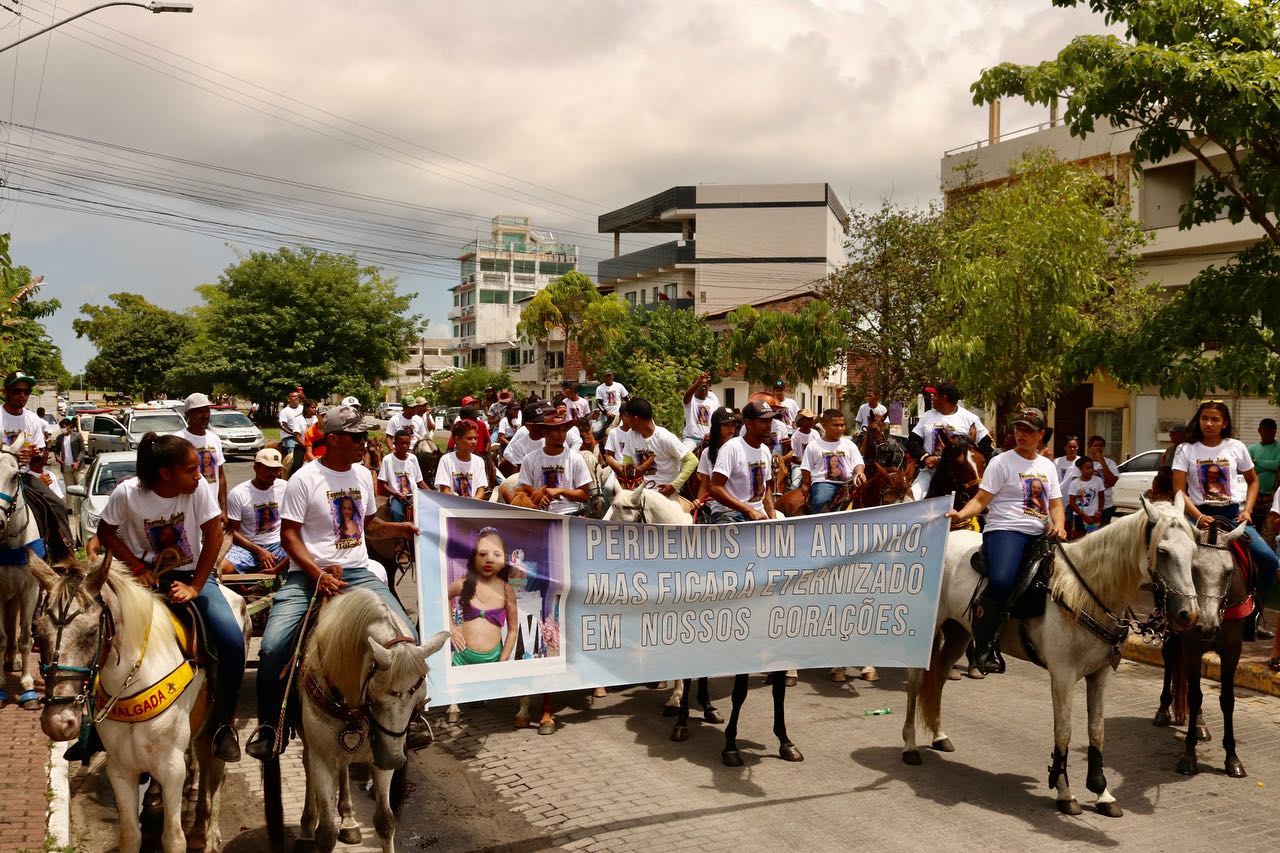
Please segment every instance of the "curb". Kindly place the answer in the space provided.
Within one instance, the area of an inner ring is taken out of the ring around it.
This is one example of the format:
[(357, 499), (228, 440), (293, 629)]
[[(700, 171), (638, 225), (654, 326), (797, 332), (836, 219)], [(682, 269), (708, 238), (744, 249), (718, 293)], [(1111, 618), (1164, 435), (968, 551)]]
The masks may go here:
[(53, 742), (50, 747), (48, 775), (48, 784), (50, 795), (46, 821), (46, 837), (59, 847), (70, 846), (69, 779), (68, 764), (63, 755), (71, 742)]
[[(1242, 660), (1237, 669), (1234, 685), (1274, 696), (1280, 696), (1280, 673), (1272, 672), (1265, 662)], [(1162, 645), (1158, 643), (1152, 644), (1130, 635), (1126, 640), (1122, 655), (1123, 659), (1163, 668)], [(1201, 677), (1220, 682), (1220, 658), (1216, 652), (1208, 652), (1201, 660)]]

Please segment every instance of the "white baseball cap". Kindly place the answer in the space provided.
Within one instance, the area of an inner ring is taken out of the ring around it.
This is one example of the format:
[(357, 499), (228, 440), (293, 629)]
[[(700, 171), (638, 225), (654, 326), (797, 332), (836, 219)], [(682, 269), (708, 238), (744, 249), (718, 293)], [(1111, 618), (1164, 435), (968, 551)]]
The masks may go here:
[(347, 406), (360, 407), (361, 405), (359, 400), (354, 396), (348, 396), (341, 399), (340, 405)]
[(212, 405), (211, 401), (207, 395), (197, 392), (188, 396), (185, 401), (185, 409), (189, 410), (207, 407)]
[(255, 463), (263, 464), (268, 467), (279, 468), (283, 468), (283, 461), (280, 452), (273, 448), (265, 448), (257, 452), (254, 459)]

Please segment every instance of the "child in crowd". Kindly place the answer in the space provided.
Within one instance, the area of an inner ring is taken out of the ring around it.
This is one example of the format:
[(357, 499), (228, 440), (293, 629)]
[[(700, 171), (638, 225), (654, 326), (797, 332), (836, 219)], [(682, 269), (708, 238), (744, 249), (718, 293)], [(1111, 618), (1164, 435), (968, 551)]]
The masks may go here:
[(393, 442), (393, 454), (383, 458), (379, 473), (379, 480), (389, 497), (388, 512), (392, 521), (401, 522), (406, 520), (407, 512), (412, 500), (412, 490), (414, 485), (424, 491), (428, 490), (416, 457), (410, 454), (409, 450), (415, 434), (411, 428), (406, 427), (395, 434)]
[(441, 458), (437, 468), (435, 483), (437, 490), (444, 494), (454, 494), (461, 497), (484, 500), (489, 484), (483, 459), (474, 453), (478, 437), (478, 427), (474, 422), (459, 420), (454, 425), (451, 431), (455, 449)]
[(1102, 521), (1102, 499), (1105, 488), (1102, 478), (1095, 475), (1093, 459), (1081, 456), (1076, 459), (1075, 464), (1078, 474), (1068, 482), (1069, 490), (1069, 511), (1076, 521), (1075, 527), (1081, 536), (1100, 529)]
[[(507, 560), (505, 543), (494, 527), (484, 527), (480, 531), (468, 560), (466, 578), (452, 581), (447, 593), (454, 606), (450, 628), (453, 650), (451, 662), (456, 666), (511, 660), (518, 637), (516, 595), (509, 582), (511, 567)], [(502, 635), (505, 627), (505, 641)]]

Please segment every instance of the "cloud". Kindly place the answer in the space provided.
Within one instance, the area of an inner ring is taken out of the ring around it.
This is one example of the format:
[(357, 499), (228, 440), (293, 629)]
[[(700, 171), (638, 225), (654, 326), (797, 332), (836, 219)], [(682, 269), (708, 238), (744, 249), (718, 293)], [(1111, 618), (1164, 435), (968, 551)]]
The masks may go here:
[[(971, 104), (968, 86), (982, 68), (1003, 60), (1036, 61), (1050, 56), (1078, 32), (1101, 30), (1101, 20), (1081, 11), (1051, 9), (1047, 0), (917, 0), (633, 2), (574, 0), (543, 5), (524, 2), (356, 4), (334, 0), (201, 0), (194, 15), (142, 15), (124, 9), (101, 12), (0, 57), (0, 69), (16, 68), (12, 120), (142, 149), (472, 215), (446, 216), (390, 208), (423, 234), (400, 243), (447, 257), (485, 228), (478, 220), (500, 213), (527, 215), (594, 259), (611, 254), (611, 238), (596, 234), (596, 215), (679, 183), (827, 180), (845, 200), (872, 205), (886, 195), (904, 203), (925, 203), (937, 196), (940, 153), (986, 134), (986, 113)], [(15, 202), (12, 192), (0, 208), (0, 231), (13, 222), (15, 258), (45, 275), (65, 308), (50, 325), (74, 369), (93, 353), (69, 331), (76, 308), (120, 290), (136, 291), (170, 308), (194, 304), (194, 288), (236, 260), (222, 239), (48, 209)], [(455, 271), (447, 260), (399, 277), (441, 333)], [(277, 220), (291, 205), (257, 218), (228, 208), (199, 208), (157, 196), (156, 205), (287, 230), (321, 229)], [(22, 177), (24, 134), (12, 133), (1, 155), (10, 178)], [(1006, 128), (1043, 120), (1035, 110), (1005, 105)], [(53, 10), (50, 0), (29, 0), (26, 32)], [(426, 151), (419, 144), (489, 168), (491, 172)], [(313, 192), (308, 196), (335, 205), (341, 200)], [(59, 16), (85, 5), (58, 4)], [(192, 59), (255, 85), (217, 74)], [(282, 191), (237, 178), (242, 186)]]

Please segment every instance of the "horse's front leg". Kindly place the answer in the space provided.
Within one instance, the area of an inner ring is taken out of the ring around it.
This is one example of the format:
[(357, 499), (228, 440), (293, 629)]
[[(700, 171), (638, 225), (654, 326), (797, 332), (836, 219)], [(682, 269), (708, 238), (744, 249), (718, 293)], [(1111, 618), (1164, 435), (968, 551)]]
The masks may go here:
[(39, 698), (34, 689), (34, 679), (30, 665), (30, 658), (32, 651), (32, 641), (31, 628), (39, 596), (39, 587), (37, 583), (31, 582), (20, 596), (19, 621), (17, 628), (17, 656), (19, 661), (21, 693), (19, 699), (22, 709), (31, 711), (40, 710)]
[(391, 805), (390, 788), (394, 772), (371, 767), (375, 797), (374, 828), (381, 844), (383, 853), (394, 853), (394, 839), (396, 827), (396, 819)]
[(118, 840), (120, 853), (138, 853), (141, 842), (141, 829), (139, 817), (139, 793), (137, 772), (130, 772), (114, 761), (107, 760), (106, 772), (114, 794), (118, 810), (119, 828)]
[(1196, 745), (1199, 740), (1205, 739), (1200, 720), (1203, 698), (1203, 693), (1200, 681), (1200, 663), (1203, 651), (1199, 644), (1188, 642), (1184, 652), (1184, 666), (1188, 683), (1188, 718), (1184, 752), (1177, 763), (1177, 772), (1184, 775), (1195, 775), (1198, 771)]
[(663, 716), (678, 716), (681, 705), (687, 679), (676, 679), (672, 681), (672, 688), (663, 708)]
[(219, 816), (220, 787), (225, 775), (225, 764), (212, 754), (212, 737), (202, 737), (193, 744), (189, 759), (197, 772), (196, 797), (196, 807), (191, 830), (187, 838), (188, 848), (215, 851), (220, 848)]
[(340, 768), (338, 775), (338, 810), (340, 821), (340, 827), (338, 833), (339, 840), (345, 844), (358, 844), (361, 840), (361, 832), (358, 824), (354, 817), (350, 781), (350, 764), (344, 768)]
[(748, 692), (748, 674), (739, 674), (735, 676), (732, 694), (732, 709), (725, 736), (725, 743), (722, 753), (722, 761), (727, 766), (738, 767), (743, 766), (743, 760), (737, 746), (736, 740), (737, 728), (740, 711)]
[(707, 677), (699, 677), (697, 686), (699, 703), (703, 709), (703, 716), (704, 722), (715, 724), (720, 724), (724, 723), (724, 719), (719, 713), (715, 706), (711, 704), (709, 693), (709, 681)]
[(1096, 808), (1099, 814), (1110, 817), (1122, 817), (1123, 811), (1109, 791), (1103, 768), (1104, 719), (1104, 694), (1111, 672), (1110, 667), (1105, 667), (1086, 676), (1089, 746), (1086, 786), (1089, 791), (1097, 795)]
[(1054, 715), (1054, 745), (1048, 779), (1049, 786), (1057, 789), (1057, 809), (1063, 814), (1078, 815), (1082, 813), (1082, 808), (1070, 790), (1067, 769), (1067, 760), (1071, 734), (1072, 695), (1075, 679), (1069, 674), (1061, 674), (1051, 671), (1051, 691)]
[(798, 762), (804, 760), (801, 752), (789, 738), (786, 730), (785, 719), (785, 700), (787, 683), (785, 678), (778, 678), (779, 674), (775, 672), (772, 684), (772, 689), (774, 709), (774, 726), (773, 730), (780, 743), (779, 751), (780, 757), (787, 761)]
[(691, 688), (689, 679), (684, 679), (678, 682), (681, 686), (680, 692), (681, 700), (677, 710), (677, 718), (670, 737), (671, 741), (680, 742), (687, 741), (689, 737), (688, 722)]
[[(331, 853), (336, 845), (336, 814), (337, 781), (332, 758), (320, 755), (315, 749), (304, 750), (304, 759), (307, 781), (307, 807), (313, 811), (314, 831), (314, 849), (320, 853)], [(305, 825), (307, 816), (304, 812)]]
[[(1222, 741), (1225, 754), (1225, 773), (1232, 778), (1244, 778), (1247, 774), (1236, 753), (1236, 744), (1234, 736), (1234, 680), (1241, 652), (1241, 643), (1239, 639), (1220, 643), (1221, 673), (1220, 707), (1223, 715), (1223, 736)], [(1239, 630), (1243, 631), (1242, 624)]]
[(162, 845), (165, 853), (183, 853), (186, 849), (186, 840), (182, 825), (183, 795), (187, 764), (184, 750), (171, 753), (163, 765), (155, 769), (154, 781), (160, 784), (164, 810), (163, 819)]
[(1173, 700), (1172, 683), (1174, 675), (1174, 668), (1177, 664), (1176, 645), (1179, 641), (1179, 635), (1172, 632), (1162, 645), (1163, 673), (1163, 683), (1159, 706), (1152, 723), (1158, 727), (1168, 727), (1171, 723), (1170, 708)]

